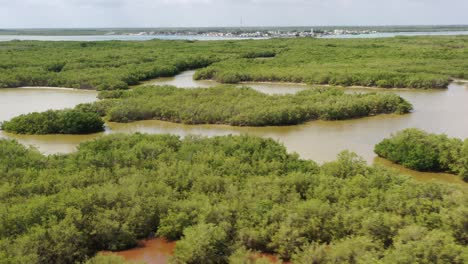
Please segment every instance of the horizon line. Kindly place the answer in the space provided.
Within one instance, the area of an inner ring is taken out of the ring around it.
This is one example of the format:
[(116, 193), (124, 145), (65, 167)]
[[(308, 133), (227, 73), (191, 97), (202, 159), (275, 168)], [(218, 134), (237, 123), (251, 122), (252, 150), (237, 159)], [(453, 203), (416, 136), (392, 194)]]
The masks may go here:
[(203, 28), (292, 28), (315, 27), (432, 27), (468, 27), (468, 24), (394, 24), (378, 25), (374, 24), (362, 25), (341, 25), (337, 24), (335, 25), (303, 25), (287, 26), (283, 25), (279, 26), (269, 25), (263, 25), (225, 26), (150, 26), (120, 27), (116, 26), (94, 27), (16, 27), (0, 28), (0, 30), (56, 30), (65, 29), (69, 30), (90, 29), (180, 29)]

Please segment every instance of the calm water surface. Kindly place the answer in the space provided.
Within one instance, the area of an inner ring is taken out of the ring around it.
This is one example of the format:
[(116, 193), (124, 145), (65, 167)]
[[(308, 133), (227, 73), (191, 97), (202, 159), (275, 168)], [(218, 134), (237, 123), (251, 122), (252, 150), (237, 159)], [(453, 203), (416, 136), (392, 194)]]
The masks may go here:
[(152, 264), (165, 264), (169, 263), (169, 258), (173, 255), (175, 248), (175, 242), (169, 242), (163, 239), (158, 238), (156, 239), (144, 240), (140, 242), (140, 245), (136, 248), (124, 251), (116, 252), (103, 252), (100, 254), (107, 255), (114, 254), (123, 257), (126, 261), (139, 263)]
[[(214, 37), (198, 35), (80, 35), (58, 36), (27, 35), (0, 35), (0, 41), (23, 40), (54, 41), (107, 41), (111, 40), (130, 41), (145, 41), (154, 39), (171, 40), (198, 40), (202, 41), (219, 40), (228, 40), (247, 39), (249, 38), (227, 37)], [(467, 35), (468, 31), (443, 31), (441, 32), (397, 32), (368, 34), (346, 35), (347, 34), (339, 35), (329, 35), (323, 36), (320, 38), (383, 38), (399, 36), (422, 36), (429, 35), (427, 36), (436, 35)], [(257, 39), (265, 39), (263, 38), (254, 38)]]
[[(58, 109), (71, 108), (79, 104), (92, 102), (97, 100), (97, 91), (52, 88), (9, 88), (7, 89), (0, 89), (0, 122), (8, 120), (16, 116), (32, 112), (40, 112), (52, 109)], [(37, 147), (43, 152), (48, 154), (55, 153), (69, 152), (73, 151), (80, 142), (91, 139), (96, 137), (96, 135), (77, 136), (71, 135), (58, 135), (36, 136), (14, 135), (0, 131), (0, 138), (14, 138), (26, 145), (32, 145)]]
[[(214, 81), (206, 80), (195, 81), (193, 78), (195, 71), (187, 71), (180, 74), (175, 77), (165, 78), (161, 78), (154, 80), (145, 82), (145, 84), (152, 85), (169, 85), (186, 88), (207, 88), (216, 86), (221, 84)], [(266, 83), (245, 83), (238, 86), (247, 86), (252, 88), (260, 92), (271, 94), (293, 94), (303, 90), (308, 89), (306, 85), (296, 84), (290, 84), (286, 83), (282, 84)]]
[(51, 109), (61, 109), (74, 107), (78, 104), (96, 101), (97, 92), (88, 90), (65, 89), (59, 88), (0, 88), (0, 122), (11, 119), (13, 117), (26, 113), (43, 111)]
[(338, 35), (327, 35), (320, 38), (384, 38), (400, 36), (444, 36), (463, 35), (467, 35), (468, 31), (443, 31), (441, 32), (387, 32), (368, 34), (346, 35), (348, 34)]
[[(296, 126), (282, 127), (235, 127), (220, 125), (185, 125), (159, 121), (142, 121), (128, 124), (108, 123), (106, 134), (120, 132), (126, 133), (141, 132), (155, 134), (169, 133), (184, 136), (192, 134), (208, 136), (214, 136), (234, 134), (247, 134), (275, 139), (284, 144), (290, 152), (298, 152), (302, 158), (323, 162), (334, 160), (339, 152), (346, 150), (354, 151), (366, 159), (369, 163), (373, 163), (375, 158), (373, 151), (374, 146), (384, 138), (402, 129), (414, 127), (436, 133), (445, 133), (453, 137), (468, 138), (468, 83), (452, 83), (447, 90), (421, 90), (399, 89), (394, 90), (353, 88), (347, 89), (347, 92), (395, 92), (413, 103), (415, 109), (413, 113), (405, 115), (386, 115), (343, 121), (315, 121)], [(96, 100), (96, 93), (87, 91), (38, 89), (0, 89), (0, 120), (6, 120), (17, 115), (34, 111), (41, 111), (51, 108), (57, 109), (71, 107), (77, 104)], [(80, 136), (19, 136), (0, 132), (0, 137), (14, 138), (25, 144), (37, 146), (43, 153), (72, 152), (78, 143), (98, 137), (103, 134)], [(147, 83), (162, 85), (173, 85), (190, 88), (215, 86), (217, 82), (207, 81), (196, 81), (192, 79), (193, 72), (186, 72), (173, 78), (164, 78)], [(272, 94), (287, 94), (310, 88), (309, 86), (293, 84), (247, 84), (257, 90)], [(416, 178), (428, 180), (434, 178), (447, 182), (447, 175), (417, 173)], [(412, 173), (407, 169), (406, 173)]]
[[(169, 259), (174, 253), (176, 242), (170, 242), (164, 239), (156, 238), (152, 239), (140, 241), (140, 245), (136, 248), (128, 250), (116, 252), (101, 252), (100, 254), (106, 255), (110, 255), (112, 254), (123, 257), (127, 261), (134, 263), (157, 264), (165, 264), (169, 263)], [(269, 254), (254, 254), (251, 259), (263, 259), (273, 264), (277, 263), (281, 263), (277, 257), (273, 255)]]
[[(372, 162), (375, 156), (373, 152), (373, 146), (384, 138), (399, 130), (412, 127), (420, 128), (427, 131), (437, 133), (445, 133), (453, 137), (468, 138), (468, 83), (452, 83), (448, 89), (434, 90), (350, 88), (345, 90), (349, 92), (391, 92), (396, 93), (408, 100), (414, 105), (415, 110), (411, 114), (403, 115), (386, 115), (342, 121), (315, 121), (296, 126), (284, 127), (262, 127), (258, 128), (205, 125), (197, 126), (190, 126), (157, 121), (146, 121), (129, 124), (110, 124), (115, 130), (138, 131), (161, 133), (165, 131), (182, 135), (193, 134), (191, 133), (212, 135), (239, 134), (246, 133), (261, 136), (274, 138), (284, 143), (290, 151), (298, 152), (304, 158), (312, 159), (321, 162), (333, 160), (340, 151), (347, 149), (354, 151), (363, 156), (367, 161)], [(165, 78), (151, 82), (157, 85), (172, 85), (190, 88), (215, 86), (217, 82), (207, 81), (193, 81), (192, 76), (193, 72), (187, 72), (173, 78)], [(297, 84), (245, 84), (256, 90), (271, 94), (281, 94), (294, 93), (311, 87)]]
[(384, 165), (385, 167), (393, 169), (403, 174), (409, 175), (418, 180), (426, 182), (434, 179), (435, 180), (442, 182), (458, 184), (468, 186), (468, 184), (459, 177), (455, 177), (453, 174), (441, 173), (420, 172), (409, 169), (397, 164), (395, 164), (388, 160), (377, 157), (374, 160), (374, 164)]
[(155, 39), (168, 40), (195, 40), (204, 41), (223, 40), (227, 40), (248, 39), (246, 38), (216, 37), (205, 36), (199, 35), (81, 35), (59, 36), (52, 36), (30, 35), (0, 35), (0, 41), (25, 40), (50, 41), (109, 41), (113, 40), (126, 41), (146, 41)]
[[(405, 128), (414, 127), (437, 133), (445, 133), (452, 137), (468, 138), (468, 83), (452, 83), (448, 90), (392, 90), (413, 103), (416, 111), (407, 115), (387, 115), (344, 121), (314, 121), (299, 126), (281, 127), (236, 127), (212, 125), (202, 125), (192, 126), (159, 121), (144, 121), (127, 124), (108, 123), (106, 133), (82, 136), (64, 135), (30, 136), (8, 134), (0, 131), (0, 138), (14, 138), (24, 144), (36, 146), (44, 153), (72, 152), (80, 142), (97, 138), (105, 134), (120, 132), (128, 133), (141, 132), (157, 134), (170, 133), (182, 136), (193, 134), (208, 136), (235, 134), (246, 134), (273, 138), (284, 144), (290, 152), (297, 152), (304, 158), (324, 162), (334, 160), (339, 152), (346, 149), (353, 151), (364, 157), (370, 163), (383, 164), (422, 181), (433, 180), (467, 185), (458, 178), (449, 174), (415, 172), (376, 157), (373, 151), (374, 145), (395, 132)], [(21, 114), (50, 109), (60, 109), (73, 107), (78, 104), (95, 101), (97, 93), (93, 91), (82, 91), (67, 89), (57, 89), (37, 88), (31, 89), (16, 88), (12, 89), (0, 89), (0, 122)], [(130, 261), (152, 264), (166, 264), (174, 251), (175, 244), (161, 239), (143, 240), (139, 248), (115, 253), (103, 252), (103, 254), (117, 254)], [(215, 86), (216, 82), (206, 81), (192, 81), (193, 72), (187, 72), (173, 78), (165, 78), (147, 83), (159, 85), (173, 85), (190, 88)], [(310, 87), (302, 85), (280, 84), (248, 84), (256, 90), (271, 94), (283, 94), (294, 93)], [(346, 92), (365, 92), (376, 91), (375, 89), (351, 88)], [(269, 255), (260, 255), (256, 257), (265, 257), (272, 263), (276, 263), (276, 257)], [(379, 89), (378, 92), (391, 92)]]

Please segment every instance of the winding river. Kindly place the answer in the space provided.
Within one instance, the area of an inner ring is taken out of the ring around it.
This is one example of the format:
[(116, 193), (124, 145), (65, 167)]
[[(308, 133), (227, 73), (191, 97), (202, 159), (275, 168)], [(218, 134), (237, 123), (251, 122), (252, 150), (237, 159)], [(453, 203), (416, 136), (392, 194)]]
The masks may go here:
[[(192, 134), (211, 136), (234, 134), (247, 134), (273, 138), (284, 144), (290, 152), (298, 152), (302, 158), (323, 162), (334, 160), (339, 152), (346, 149), (356, 152), (370, 163), (377, 163), (396, 169), (421, 181), (433, 180), (468, 185), (453, 175), (440, 173), (423, 173), (410, 170), (376, 157), (373, 151), (374, 145), (393, 133), (402, 129), (413, 127), (436, 133), (445, 133), (452, 137), (468, 138), (468, 83), (451, 83), (447, 90), (421, 90), (399, 89), (388, 90), (378, 89), (379, 92), (394, 92), (409, 100), (416, 107), (413, 113), (406, 115), (387, 115), (343, 121), (315, 121), (296, 126), (282, 127), (234, 127), (222, 125), (202, 125), (192, 126), (159, 121), (144, 121), (126, 124), (108, 123), (104, 133), (89, 135), (58, 135), (36, 136), (14, 135), (0, 131), (0, 138), (13, 138), (26, 145), (33, 145), (45, 154), (73, 152), (80, 142), (95, 139), (105, 134), (140, 132), (158, 134), (169, 133), (184, 136)], [(55, 109), (71, 108), (78, 104), (96, 101), (97, 92), (70, 89), (50, 88), (14, 88), (12, 89), (0, 89), (0, 122), (25, 113)], [(104, 251), (102, 254), (118, 254), (127, 260), (153, 264), (166, 264), (174, 251), (175, 243), (161, 239), (143, 240), (140, 247), (131, 250), (113, 253)], [(210, 87), (218, 84), (212, 81), (196, 81), (192, 79), (194, 71), (189, 71), (172, 78), (163, 78), (147, 82), (148, 85), (173, 85), (187, 88)], [(291, 94), (311, 87), (298, 84), (282, 84), (252, 83), (247, 85), (261, 92), (272, 94)], [(345, 92), (368, 92), (377, 90), (368, 88), (348, 88)], [(272, 263), (277, 263), (276, 258), (270, 255), (258, 255), (266, 258)]]
[[(350, 88), (346, 90), (348, 93), (377, 91), (382, 92), (395, 92), (412, 102), (415, 109), (413, 113), (406, 115), (386, 115), (343, 121), (315, 121), (296, 126), (280, 127), (236, 127), (221, 125), (187, 125), (158, 121), (142, 121), (128, 124), (108, 123), (105, 133), (81, 136), (65, 135), (29, 136), (8, 134), (0, 130), (0, 137), (13, 138), (26, 145), (33, 145), (45, 154), (73, 152), (80, 142), (96, 138), (104, 134), (141, 132), (156, 134), (170, 133), (182, 136), (193, 134), (208, 136), (235, 134), (247, 134), (275, 139), (284, 144), (290, 152), (297, 152), (303, 158), (322, 162), (333, 161), (339, 152), (347, 149), (357, 153), (370, 163), (376, 162), (392, 167), (411, 175), (420, 180), (429, 180), (434, 179), (449, 182), (465, 184), (453, 175), (434, 173), (417, 173), (377, 158), (373, 152), (374, 145), (393, 133), (406, 128), (414, 127), (436, 133), (445, 133), (453, 137), (468, 138), (468, 83), (452, 83), (447, 90), (430, 90)], [(15, 88), (13, 89), (0, 89), (0, 122), (15, 116), (33, 111), (43, 111), (47, 109), (61, 109), (81, 103), (96, 101), (96, 92), (67, 89), (35, 88)], [(218, 84), (212, 81), (193, 81), (193, 71), (189, 71), (172, 78), (163, 78), (147, 82), (152, 85), (173, 85), (187, 88), (210, 87)], [(275, 94), (295, 93), (311, 87), (298, 84), (286, 84), (250, 83), (244, 84), (264, 93)]]

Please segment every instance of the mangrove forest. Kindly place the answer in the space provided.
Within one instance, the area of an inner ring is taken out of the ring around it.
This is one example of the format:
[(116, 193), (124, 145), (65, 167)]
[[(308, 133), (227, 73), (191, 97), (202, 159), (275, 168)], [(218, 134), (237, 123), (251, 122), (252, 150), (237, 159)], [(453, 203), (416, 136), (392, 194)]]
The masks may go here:
[(81, 110), (68, 109), (64, 110), (50, 110), (40, 113), (35, 112), (33, 113), (21, 115), (12, 119), (12, 120), (1, 123), (1, 129), (6, 130), (4, 131), (20, 134), (87, 134), (100, 132), (104, 131), (104, 122), (97, 113), (81, 111)]
[[(465, 183), (455, 184), (433, 181), (422, 182), (379, 164), (369, 165), (358, 154), (342, 151), (334, 161), (322, 163), (302, 158), (293, 151), (298, 144), (319, 156), (326, 156), (325, 149), (351, 149), (360, 144), (371, 154), (375, 143), (394, 131), (412, 126), (439, 131), (424, 125), (433, 120), (449, 134), (465, 134), (466, 127), (456, 126), (466, 109), (447, 106), (464, 106), (461, 85), (451, 85), (448, 91), (425, 91), (408, 89), (446, 89), (453, 80), (468, 79), (468, 36), (421, 36), (372, 39), (330, 39), (310, 38), (198, 41), (194, 40), (106, 41), (0, 41), (0, 87), (4, 92), (2, 99), (3, 111), (8, 112), (0, 124), (0, 214), (0, 264), (124, 264), (127, 260), (112, 253), (137, 248), (143, 241), (160, 240), (172, 244), (170, 264), (264, 264), (266, 260), (254, 256), (271, 256), (287, 263), (302, 264), (430, 264), (468, 264), (468, 190)], [(451, 138), (444, 134), (433, 134), (414, 128), (401, 131), (374, 146), (378, 156), (417, 171), (449, 173), (468, 182), (468, 139)], [(218, 81), (210, 88), (189, 88), (145, 84), (153, 78), (171, 77), (191, 69), (194, 79)], [(105, 131), (105, 121), (109, 127), (107, 133), (86, 136), (65, 136), (74, 147), (81, 142), (73, 152), (47, 155), (30, 145), (43, 140), (62, 145), (61, 136), (22, 136), (54, 134), (82, 135)], [(314, 87), (299, 85), (301, 91), (294, 94), (266, 94), (248, 87), (248, 82), (282, 82), (308, 84)], [(49, 89), (18, 89), (25, 86), (78, 88), (98, 91), (72, 91), (91, 94), (92, 100), (67, 100), (63, 97), (40, 97)], [(156, 120), (193, 125), (206, 124), (256, 127), (252, 128), (223, 127), (218, 131), (159, 122), (151, 128), (111, 128), (142, 120)], [(293, 126), (316, 120), (348, 120), (379, 115), (383, 117), (347, 122), (316, 122), (306, 129), (299, 127), (279, 128), (266, 126)], [(339, 86), (357, 86), (407, 89), (385, 92), (380, 89), (345, 89)], [(185, 136), (132, 133), (137, 129), (159, 133), (178, 133)], [(249, 135), (212, 136), (244, 132), (265, 137)], [(187, 135), (199, 129), (208, 137)], [(36, 100), (47, 103), (38, 108), (24, 106), (35, 104)], [(35, 90), (30, 97), (12, 93)], [(50, 101), (65, 102), (65, 106), (49, 106)], [(289, 150), (278, 141), (266, 137), (273, 137), (290, 146)], [(418, 109), (410, 116), (403, 116), (413, 111), (413, 103)], [(132, 131), (126, 135), (116, 131)], [(435, 112), (443, 113), (434, 119)]]
[(82, 106), (77, 107), (83, 109), (94, 109), (95, 113), (105, 114), (110, 121), (117, 122), (126, 122), (155, 119), (190, 124), (226, 124), (238, 126), (270, 126), (293, 125), (316, 119), (327, 120), (342, 120), (388, 113), (406, 114), (412, 110), (412, 105), (402, 98), (394, 94), (380, 93), (346, 94), (343, 90), (331, 88), (323, 88), (309, 89), (293, 95), (269, 95), (259, 92), (247, 87), (241, 88), (222, 86), (211, 88), (189, 89), (178, 88), (171, 86), (141, 86), (129, 91), (122, 91), (100, 92), (100, 98), (107, 98), (90, 107)]
[(385, 139), (375, 146), (375, 153), (384, 158), (408, 168), (420, 171), (447, 172), (458, 174), (464, 181), (468, 181), (468, 139), (463, 140), (455, 138), (450, 138), (446, 135), (442, 134), (440, 135), (427, 133), (418, 129), (407, 129), (394, 134), (391, 138)]
[(254, 252), (274, 253), (284, 260), (299, 264), (312, 263), (443, 263), (462, 264), (467, 262), (468, 193), (463, 186), (433, 183), (421, 183), (379, 166), (369, 166), (354, 153), (342, 152), (335, 161), (319, 165), (313, 161), (300, 159), (297, 154), (288, 154), (285, 147), (273, 140), (247, 136), (229, 136), (208, 138), (189, 136), (183, 139), (170, 135), (147, 135), (138, 133), (131, 135), (116, 134), (81, 144), (76, 153), (45, 156), (12, 140), (0, 140), (0, 263), (121, 263), (113, 256), (94, 256), (101, 250), (122, 250), (136, 246), (139, 239), (155, 236), (177, 241), (172, 263), (250, 263), (249, 256)]
[(146, 41), (60, 42), (16, 41), (0, 42), (0, 87), (45, 86), (106, 90), (125, 89), (142, 81), (157, 77), (172, 76), (189, 69), (198, 69), (195, 78), (200, 79), (212, 79), (225, 83), (235, 83), (249, 81), (288, 82), (349, 86), (354, 85), (390, 88), (395, 87), (420, 88), (445, 88), (453, 78), (468, 79), (468, 55), (467, 50), (468, 36), (434, 36), (430, 37), (404, 37), (373, 39), (280, 39), (233, 41), (164, 41), (160, 40)]
[(102, 100), (94, 103), (78, 105), (75, 109), (48, 111), (41, 113), (32, 113), (19, 116), (1, 124), (1, 128), (6, 131), (21, 134), (89, 134), (103, 131), (104, 122), (100, 116), (110, 121), (123, 123), (142, 120), (159, 120), (190, 124), (225, 124), (237, 126), (277, 126), (294, 125), (317, 119), (326, 120), (339, 120), (393, 113), (400, 114), (410, 113), (413, 105), (395, 94), (379, 93), (347, 94), (342, 90), (331, 88), (323, 88), (309, 89), (293, 95), (268, 95), (246, 87), (240, 88), (225, 86), (210, 88), (190, 89), (178, 88), (171, 86), (141, 86), (130, 90), (103, 91), (98, 95)]

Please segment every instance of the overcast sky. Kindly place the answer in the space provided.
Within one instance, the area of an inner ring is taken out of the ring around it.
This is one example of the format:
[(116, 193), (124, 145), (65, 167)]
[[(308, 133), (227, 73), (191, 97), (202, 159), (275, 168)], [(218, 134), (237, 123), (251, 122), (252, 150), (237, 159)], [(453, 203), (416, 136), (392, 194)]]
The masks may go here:
[(0, 28), (80, 27), (173, 27), (218, 26), (240, 26), (241, 16), (246, 26), (355, 25), (463, 24), (468, 24), (468, 0), (0, 0)]

